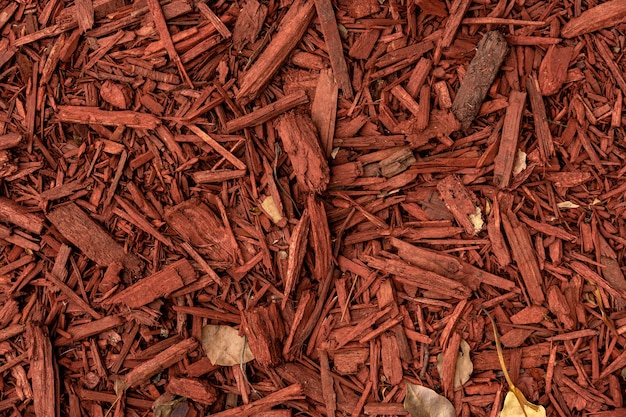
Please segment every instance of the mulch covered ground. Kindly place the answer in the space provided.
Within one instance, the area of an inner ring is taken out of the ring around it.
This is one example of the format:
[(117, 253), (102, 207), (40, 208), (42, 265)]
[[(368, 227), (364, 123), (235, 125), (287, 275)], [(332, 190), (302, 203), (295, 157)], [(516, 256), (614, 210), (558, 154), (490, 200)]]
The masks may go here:
[[(428, 387), (450, 399), (460, 416), (498, 416), (507, 389), (487, 312), (495, 318), (511, 380), (531, 402), (545, 406), (548, 416), (623, 417), (626, 359), (626, 284), (622, 266), (626, 243), (626, 150), (623, 103), (626, 92), (626, 2), (622, 0), (244, 0), (240, 1), (148, 0), (0, 0), (0, 413), (9, 416), (324, 416), (403, 415), (407, 382)], [(474, 368), (466, 383), (455, 383), (458, 359), (468, 353)]]

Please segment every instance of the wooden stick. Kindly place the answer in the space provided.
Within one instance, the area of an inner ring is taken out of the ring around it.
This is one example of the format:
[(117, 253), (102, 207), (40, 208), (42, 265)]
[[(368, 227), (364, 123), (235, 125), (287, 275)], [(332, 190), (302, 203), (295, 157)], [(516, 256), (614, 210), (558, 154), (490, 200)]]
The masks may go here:
[(494, 162), (494, 174), (493, 176), (495, 185), (500, 188), (504, 188), (508, 187), (510, 182), (514, 163), (517, 151), (517, 147), (522, 118), (522, 113), (525, 105), (526, 93), (514, 91), (511, 94), (508, 107), (505, 116), (499, 150)]
[(168, 54), (177, 67), (183, 79), (193, 90), (194, 86), (186, 71), (182, 62), (177, 52), (169, 32), (164, 14), (159, 3), (159, 0), (146, 0), (154, 21), (155, 26)]
[(538, 80), (534, 73), (528, 77), (526, 84), (533, 114), (534, 123), (541, 159), (545, 164), (554, 155), (554, 146), (547, 119), (545, 104), (542, 97)]
[(165, 370), (180, 361), (184, 359), (187, 355), (198, 347), (198, 342), (193, 338), (189, 338), (182, 341), (158, 354), (153, 358), (144, 362), (138, 366), (134, 368), (127, 374), (121, 378), (124, 389), (131, 388), (145, 382), (154, 375)]
[(114, 262), (118, 262), (135, 274), (139, 273), (141, 264), (138, 258), (134, 255), (125, 253), (122, 247), (101, 227), (97, 224), (88, 216), (75, 203), (70, 203), (59, 207), (50, 212), (47, 217), (63, 236), (75, 245), (88, 257), (97, 263), (103, 266), (107, 266)]
[(585, 11), (579, 16), (572, 19), (565, 24), (561, 30), (561, 35), (565, 38), (571, 38), (595, 31), (605, 28), (614, 26), (626, 19), (626, 4), (621, 0), (613, 0), (598, 5)]
[(252, 112), (234, 119), (228, 122), (225, 130), (227, 134), (233, 133), (242, 129), (253, 126), (259, 125), (280, 115), (302, 104), (308, 103), (308, 98), (303, 89), (283, 97), (274, 102)]
[(347, 99), (351, 99), (355, 96), (352, 89), (351, 78), (345, 60), (341, 38), (340, 38), (335, 15), (333, 7), (330, 0), (314, 0), (321, 28), (327, 47), (334, 75), (337, 81), (338, 86), (342, 91), (344, 95)]
[(273, 38), (269, 45), (248, 72), (245, 73), (240, 82), (240, 88), (235, 97), (238, 102), (245, 104), (256, 98), (271, 80), (291, 51), (301, 39), (309, 24), (314, 14), (314, 4), (312, 0), (297, 0), (292, 5), (283, 19), (281, 28)]

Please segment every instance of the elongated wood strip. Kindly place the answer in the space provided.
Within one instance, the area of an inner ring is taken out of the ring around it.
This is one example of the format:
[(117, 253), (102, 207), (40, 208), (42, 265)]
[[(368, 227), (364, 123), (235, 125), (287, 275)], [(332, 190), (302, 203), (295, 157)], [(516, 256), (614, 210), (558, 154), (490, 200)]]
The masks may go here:
[(164, 14), (159, 3), (159, 0), (146, 0), (148, 6), (151, 12), (155, 26), (170, 58), (176, 65), (183, 79), (193, 90), (194, 86), (186, 71), (182, 62), (177, 52), (169, 32)]
[(20, 247), (34, 251), (38, 251), (40, 249), (40, 245), (36, 242), (34, 242), (18, 234), (15, 234), (10, 228), (0, 225), (0, 238), (10, 243), (12, 243)]
[(56, 384), (57, 383), (52, 345), (48, 336), (44, 332), (43, 328), (31, 322), (28, 326), (27, 331), (27, 339), (30, 343), (31, 347), (30, 368), (29, 372), (31, 379), (31, 383), (34, 396), (33, 400), (35, 415), (39, 417), (55, 417), (59, 415), (58, 411), (57, 392), (59, 388)]
[(191, 173), (192, 178), (197, 184), (214, 183), (220, 184), (225, 181), (244, 177), (247, 171), (239, 169), (238, 170), (224, 169), (223, 170), (207, 171), (195, 171)]
[(511, 249), (512, 256), (518, 267), (530, 299), (534, 303), (541, 305), (545, 300), (544, 290), (542, 286), (543, 280), (533, 245), (532, 245), (529, 231), (524, 224), (520, 223), (515, 214), (511, 212), (509, 212), (502, 216), (502, 222), (509, 245)]
[(0, 330), (0, 342), (2, 342), (18, 335), (24, 332), (26, 328), (24, 325), (20, 324), (13, 324), (15, 325), (10, 325), (5, 328)]
[(278, 405), (283, 405), (291, 401), (300, 400), (305, 398), (303, 394), (303, 388), (301, 384), (295, 383), (287, 387), (271, 393), (258, 400), (249, 403), (241, 406), (236, 407), (220, 412), (211, 414), (211, 417), (248, 417), (258, 415), (264, 411)]
[(245, 128), (261, 124), (276, 117), (297, 106), (308, 102), (308, 98), (304, 90), (298, 90), (298, 91), (283, 97), (274, 102), (267, 105), (250, 113), (229, 121), (226, 125), (226, 133), (229, 134)]
[(124, 126), (133, 128), (154, 129), (161, 123), (158, 118), (150, 114), (131, 111), (112, 111), (102, 110), (96, 107), (80, 106), (67, 106), (63, 105), (57, 107), (58, 109), (56, 116), (57, 121), (69, 123), (105, 125), (106, 126)]
[(187, 355), (198, 347), (198, 342), (193, 338), (188, 338), (175, 345), (170, 347), (157, 355), (153, 358), (135, 367), (127, 374), (121, 378), (125, 388), (132, 388), (146, 381), (154, 375), (165, 370), (180, 361), (184, 359)]
[(121, 207), (132, 219), (134, 224), (139, 228), (150, 234), (163, 243), (169, 247), (173, 247), (173, 244), (170, 239), (163, 235), (155, 229), (152, 225), (133, 205), (121, 197), (115, 195), (114, 197), (116, 201)]
[(307, 210), (305, 210), (298, 224), (294, 229), (291, 235), (287, 264), (287, 269), (284, 287), (283, 299), (281, 305), (284, 310), (291, 293), (295, 287), (300, 277), (302, 264), (307, 247), (308, 238), (310, 227), (310, 217)]
[[(626, 94), (626, 81), (624, 78), (623, 72), (614, 59), (611, 52), (605, 42), (601, 39), (597, 37), (594, 37), (595, 44), (600, 55), (613, 75), (623, 94)], [(626, 7), (624, 7), (625, 13), (626, 15)], [(626, 3), (623, 4), (626, 6)]]
[(420, 288), (436, 292), (451, 297), (461, 299), (469, 297), (471, 293), (470, 289), (461, 283), (450, 279), (436, 273), (425, 270), (402, 261), (391, 259), (385, 259), (368, 256), (362, 256), (363, 260), (371, 267), (387, 273), (397, 275), (406, 279), (405, 283)]
[(321, 70), (315, 92), (315, 96), (311, 106), (311, 118), (316, 127), (319, 134), (321, 147), (327, 158), (331, 155), (333, 144), (333, 139), (335, 131), (338, 93), (338, 86), (331, 69)]
[[(106, 402), (112, 404), (119, 400), (119, 396), (114, 393), (88, 390), (79, 386), (77, 389), (77, 394), (81, 400), (101, 402)], [(154, 401), (146, 400), (129, 396), (125, 396), (124, 400), (127, 405), (136, 408), (148, 410), (154, 405)]]
[(461, 123), (462, 129), (467, 129), (477, 115), (489, 89), (497, 74), (507, 52), (507, 45), (503, 36), (498, 31), (491, 31), (484, 35), (478, 44), (476, 55), (472, 60), (468, 69), (467, 73), (463, 79), (452, 106), (452, 110), (456, 117)]
[(209, 20), (220, 34), (226, 39), (231, 38), (231, 33), (229, 30), (215, 13), (204, 3), (197, 3), (196, 6), (202, 15)]
[(419, 116), (420, 112), (420, 107), (406, 90), (399, 85), (396, 85), (390, 90), (393, 96), (408, 110), (415, 116)]
[(314, 0), (321, 28), (327, 47), (334, 75), (340, 88), (347, 99), (352, 99), (354, 95), (352, 88), (351, 80), (346, 63), (341, 39), (339, 35), (334, 9), (330, 0)]
[(4, 197), (0, 197), (0, 221), (13, 224), (35, 234), (41, 234), (44, 224), (44, 219), (39, 215), (34, 213), (30, 213), (26, 208)]
[(84, 324), (74, 326), (67, 329), (66, 333), (70, 335), (72, 339), (64, 338), (57, 338), (55, 341), (55, 346), (64, 346), (76, 341), (82, 340), (92, 336), (97, 335), (108, 330), (115, 328), (124, 324), (125, 320), (119, 316), (109, 315), (97, 320), (92, 321)]
[(473, 0), (455, 0), (450, 8), (450, 14), (447, 21), (442, 35), (437, 45), (433, 58), (434, 63), (438, 65), (443, 50), (450, 46), (454, 40), (457, 31), (472, 1)]
[(53, 274), (47, 273), (46, 278), (56, 286), (64, 294), (81, 309), (86, 312), (96, 320), (102, 318), (101, 314), (97, 312), (86, 302), (64, 283), (57, 278)]
[(539, 147), (541, 159), (544, 163), (550, 159), (554, 153), (554, 145), (548, 124), (545, 106), (536, 74), (533, 73), (528, 77), (526, 85), (532, 110), (535, 130)]
[(138, 281), (134, 284), (110, 298), (103, 303), (107, 305), (122, 303), (131, 308), (138, 308), (155, 300), (160, 297), (164, 297), (173, 292), (194, 281), (196, 277), (195, 271), (187, 259), (182, 259), (169, 265), (160, 271)]
[(244, 170), (247, 168), (245, 164), (226, 149), (222, 146), (208, 134), (201, 129), (195, 125), (187, 125), (188, 128), (210, 146), (219, 154), (234, 165), (237, 169)]
[(484, 283), (499, 288), (510, 291), (515, 287), (515, 283), (509, 280), (500, 277), (478, 268), (451, 255), (426, 249), (418, 246), (412, 245), (396, 238), (390, 238), (391, 244), (398, 249), (398, 255), (414, 265), (422, 268), (461, 282), (473, 289), (477, 289), (480, 283)]
[(123, 247), (116, 242), (102, 227), (97, 224), (81, 209), (74, 203), (69, 203), (58, 207), (49, 213), (47, 217), (63, 236), (75, 245), (88, 257), (97, 263), (102, 266), (107, 266), (114, 262), (119, 262), (135, 274), (139, 273), (141, 261), (134, 255), (125, 253)]
[(561, 31), (561, 35), (565, 38), (571, 38), (605, 28), (614, 26), (626, 20), (626, 3), (622, 0), (613, 0), (598, 5), (585, 11), (579, 16), (572, 19), (564, 25)]
[(508, 25), (531, 26), (535, 26), (539, 27), (547, 25), (547, 22), (543, 21), (522, 20), (514, 19), (491, 17), (478, 17), (476, 18), (465, 18), (462, 20), (462, 24), (469, 25)]
[(298, 181), (303, 187), (315, 193), (319, 193), (324, 191), (328, 185), (330, 173), (328, 162), (320, 146), (315, 126), (309, 117), (305, 114), (301, 114), (290, 111), (280, 118), (276, 124), (276, 129), (283, 143), (285, 152), (288, 154)]
[(248, 72), (243, 75), (240, 84), (240, 88), (235, 97), (238, 102), (245, 104), (256, 98), (271, 80), (291, 51), (301, 39), (309, 24), (314, 14), (314, 4), (312, 0), (297, 0), (292, 5), (281, 23), (281, 28), (273, 38), (271, 42)]
[(518, 140), (522, 121), (522, 113), (525, 105), (526, 93), (514, 91), (510, 95), (509, 104), (505, 116), (499, 150), (494, 162), (494, 171), (493, 176), (495, 185), (500, 188), (504, 188), (508, 187), (510, 182), (518, 144)]

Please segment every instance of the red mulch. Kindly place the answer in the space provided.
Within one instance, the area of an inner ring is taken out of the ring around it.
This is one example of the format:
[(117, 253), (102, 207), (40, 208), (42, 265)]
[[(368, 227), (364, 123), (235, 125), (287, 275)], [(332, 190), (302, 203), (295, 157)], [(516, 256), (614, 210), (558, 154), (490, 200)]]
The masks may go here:
[[(548, 416), (623, 417), (626, 359), (626, 282), (622, 265), (626, 246), (626, 182), (623, 98), (626, 93), (626, 2), (622, 0), (269, 0), (215, 1), (173, 0), (0, 0), (0, 414), (10, 416), (168, 416), (154, 404), (167, 403), (172, 416), (316, 416), (403, 415), (407, 380), (446, 395), (461, 416), (497, 416), (507, 391), (486, 310), (495, 317), (512, 381), (530, 401), (545, 406)], [(231, 326), (244, 336), (255, 359), (241, 366), (212, 364), (202, 345), (202, 329), (207, 324)], [(462, 339), (469, 344), (475, 371), (462, 387), (454, 387), (454, 370)]]

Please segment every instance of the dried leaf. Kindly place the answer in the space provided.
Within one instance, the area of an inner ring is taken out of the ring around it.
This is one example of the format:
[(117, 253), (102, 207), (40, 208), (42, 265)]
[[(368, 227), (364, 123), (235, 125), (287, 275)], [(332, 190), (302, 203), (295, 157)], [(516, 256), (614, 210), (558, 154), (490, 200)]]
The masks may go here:
[(202, 328), (201, 337), (202, 345), (209, 359), (214, 365), (225, 366), (231, 366), (249, 362), (255, 358), (249, 347), (244, 337), (239, 336), (238, 331), (234, 328), (228, 326), (218, 325), (207, 325)]
[(570, 200), (558, 203), (557, 202), (557, 207), (561, 209), (574, 209), (580, 207), (578, 204), (572, 203)]
[(272, 196), (268, 196), (262, 201), (261, 206), (275, 224), (280, 223), (283, 218), (279, 209), (277, 205)]
[(532, 404), (529, 402), (522, 403), (517, 396), (522, 394), (516, 394), (511, 391), (509, 391), (506, 396), (504, 401), (504, 405), (500, 415), (502, 417), (546, 417), (546, 411), (544, 407), (540, 405), (539, 406)]
[(410, 413), (411, 417), (455, 417), (456, 415), (454, 407), (447, 398), (424, 386), (416, 385), (406, 382), (407, 391), (404, 402), (404, 408)]
[(498, 358), (504, 375), (509, 387), (509, 391), (506, 396), (503, 408), (500, 415), (502, 417), (546, 417), (546, 412), (543, 406), (530, 403), (519, 389), (513, 383), (506, 367), (499, 335), (494, 319), (485, 309), (481, 307), (488, 317), (492, 325)]
[[(460, 346), (460, 351), (457, 357), (454, 380), (454, 387), (457, 388), (461, 386), (469, 380), (473, 370), (473, 363), (470, 356), (470, 345), (462, 338)], [(442, 371), (443, 354), (439, 354), (437, 358), (437, 368), (440, 375)]]
[(527, 168), (527, 154), (524, 152), (518, 149), (515, 159), (512, 172), (514, 176), (520, 173)]
[(484, 221), (482, 216), (482, 212), (480, 207), (475, 207), (475, 213), (471, 214), (468, 216), (471, 223), (476, 233), (480, 232), (483, 229), (484, 225)]
[(155, 400), (151, 408), (154, 410), (154, 417), (168, 417), (172, 416), (173, 412), (185, 399), (181, 397), (177, 399), (175, 398), (176, 396), (170, 393), (165, 393)]

